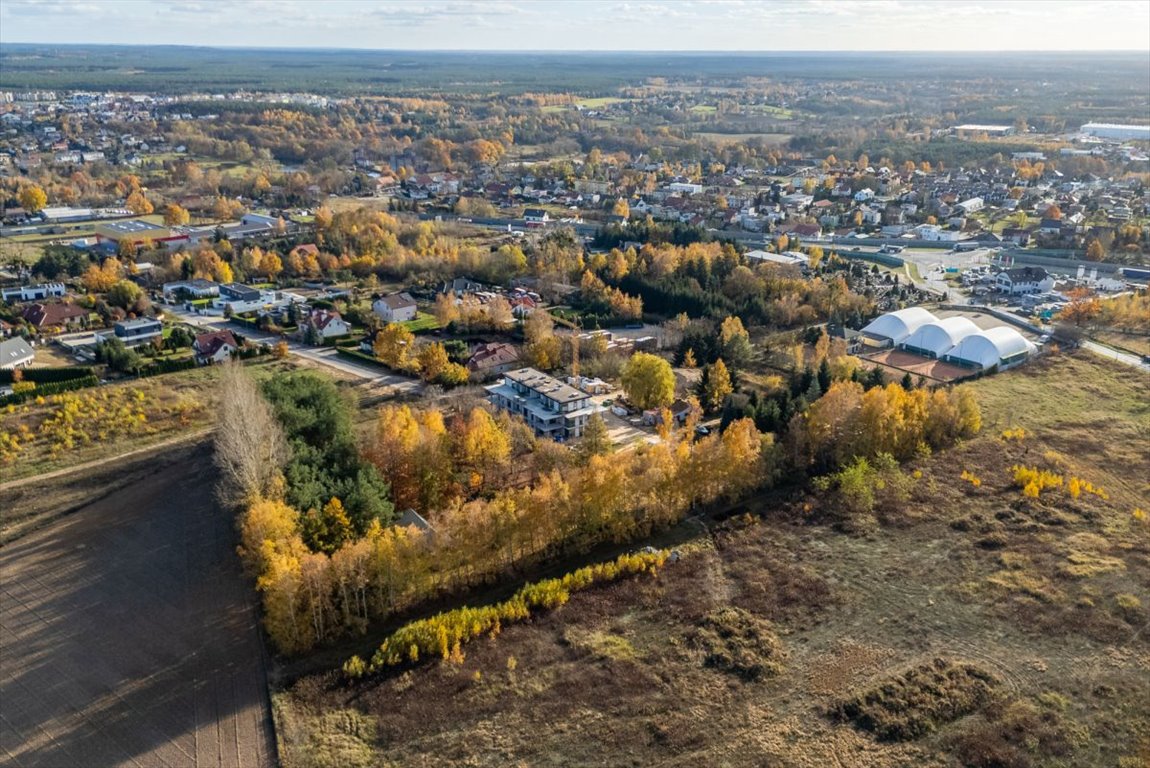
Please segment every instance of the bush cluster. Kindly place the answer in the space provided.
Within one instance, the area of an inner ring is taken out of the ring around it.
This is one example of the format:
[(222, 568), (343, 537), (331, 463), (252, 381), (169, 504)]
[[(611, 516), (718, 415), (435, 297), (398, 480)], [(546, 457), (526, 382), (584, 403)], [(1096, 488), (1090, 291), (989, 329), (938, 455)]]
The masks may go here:
[[(386, 639), (373, 656), (367, 671), (376, 672), (386, 668), (437, 656), (445, 660), (459, 662), (463, 660), (462, 645), (486, 634), (497, 637), (504, 623), (526, 620), (536, 609), (551, 610), (566, 604), (572, 592), (588, 588), (596, 584), (607, 583), (629, 576), (647, 573), (653, 574), (666, 562), (667, 551), (626, 554), (612, 561), (581, 568), (562, 577), (527, 584), (508, 600), (494, 605), (477, 607), (466, 606), (407, 624)], [(363, 663), (354, 656), (343, 668), (351, 678), (357, 670), (362, 674)]]

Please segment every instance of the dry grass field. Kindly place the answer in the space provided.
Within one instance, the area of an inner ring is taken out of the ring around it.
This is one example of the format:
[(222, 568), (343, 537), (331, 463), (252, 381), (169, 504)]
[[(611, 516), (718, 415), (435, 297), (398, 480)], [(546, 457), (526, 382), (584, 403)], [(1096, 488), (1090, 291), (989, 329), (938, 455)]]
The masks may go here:
[[(1055, 356), (975, 383), (983, 402), (984, 430), (978, 438), (907, 467), (918, 474), (910, 503), (867, 524), (843, 525), (832, 502), (799, 494), (763, 496), (724, 521), (689, 520), (683, 527), (682, 559), (652, 576), (579, 593), (566, 606), (470, 646), (462, 665), (436, 663), (348, 685), (337, 671), (297, 678), (272, 696), (283, 760), (288, 768), (319, 766), (897, 766), (1145, 766), (1150, 756), (1150, 524), (1133, 513), (1150, 509), (1150, 400), (1138, 373), (1088, 357)], [(1014, 463), (1041, 467), (1103, 487), (1108, 497), (1049, 488), (1037, 499), (1024, 498), (1010, 474)], [(959, 477), (964, 470), (979, 478), (978, 486)]]

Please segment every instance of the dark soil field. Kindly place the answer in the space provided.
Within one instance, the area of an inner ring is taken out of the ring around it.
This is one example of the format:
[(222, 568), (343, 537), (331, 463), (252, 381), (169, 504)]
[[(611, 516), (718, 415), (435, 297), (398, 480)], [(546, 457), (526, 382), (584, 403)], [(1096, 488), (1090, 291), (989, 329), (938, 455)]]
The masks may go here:
[(215, 504), (209, 447), (181, 451), (179, 462), (156, 461), (154, 471), (0, 548), (0, 764), (16, 766), (136, 766), (140, 768), (198, 766), (257, 768), (277, 763), (253, 590), (239, 568), (232, 515)]
[[(806, 495), (766, 495), (726, 521), (687, 521), (698, 533), (659, 574), (575, 594), (567, 605), (470, 645), (462, 665), (438, 661), (348, 684), (338, 670), (298, 678), (273, 695), (283, 761), (288, 768), (328, 766), (721, 766), (1022, 768), (1096, 766), (1141, 768), (1150, 762), (1150, 524), (1134, 511), (1148, 510), (1150, 408), (1141, 374), (1092, 359), (1062, 356), (976, 382), (985, 409), (983, 434), (952, 450), (914, 461), (906, 470), (918, 473), (910, 502), (864, 521), (844, 521), (832, 501)], [(1106, 487), (1109, 499), (1044, 492), (1039, 500), (1024, 499), (1009, 472), (1015, 462), (1045, 467)], [(981, 478), (978, 486), (959, 477), (963, 469)], [(1001, 434), (1019, 426), (1027, 431), (1023, 438)]]

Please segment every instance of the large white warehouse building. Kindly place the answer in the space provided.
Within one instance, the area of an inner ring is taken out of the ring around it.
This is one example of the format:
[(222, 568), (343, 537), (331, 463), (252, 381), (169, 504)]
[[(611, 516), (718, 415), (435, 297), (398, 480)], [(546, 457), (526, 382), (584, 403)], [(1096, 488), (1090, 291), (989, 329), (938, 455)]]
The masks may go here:
[(939, 319), (925, 309), (914, 307), (892, 312), (879, 316), (860, 331), (869, 345), (883, 348), (896, 347), (923, 357), (945, 361), (967, 368), (983, 371), (995, 367), (1005, 369), (1023, 362), (1038, 349), (1014, 328), (999, 326), (984, 330), (967, 317), (955, 316)]
[(979, 327), (966, 317), (955, 316), (922, 325), (905, 339), (901, 345), (903, 349), (928, 357), (939, 359), (944, 356), (966, 336), (979, 332)]
[(1080, 129), (1082, 133), (1098, 137), (1119, 140), (1135, 140), (1150, 141), (1150, 125), (1133, 125), (1098, 123), (1090, 123), (1083, 125)]
[(1005, 369), (1023, 362), (1036, 351), (1037, 347), (1012, 328), (1000, 326), (967, 335), (951, 350), (945, 356), (945, 360), (965, 367), (986, 370), (996, 366), (1000, 369)]
[(937, 318), (928, 311), (919, 307), (912, 307), (883, 314), (861, 329), (861, 333), (870, 340), (884, 346), (889, 345), (896, 346), (900, 344), (914, 332), (924, 325), (938, 322)]

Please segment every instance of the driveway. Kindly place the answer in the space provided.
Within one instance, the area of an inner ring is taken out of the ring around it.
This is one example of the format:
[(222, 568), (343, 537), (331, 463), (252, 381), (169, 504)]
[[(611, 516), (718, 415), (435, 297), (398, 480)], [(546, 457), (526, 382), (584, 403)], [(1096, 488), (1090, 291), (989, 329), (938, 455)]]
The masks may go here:
[(13, 766), (94, 766), (263, 768), (277, 763), (254, 590), (239, 568), (233, 515), (213, 502), (210, 451), (205, 447), (192, 453), (187, 461), (158, 468), (156, 472), (0, 549), (0, 763)]

